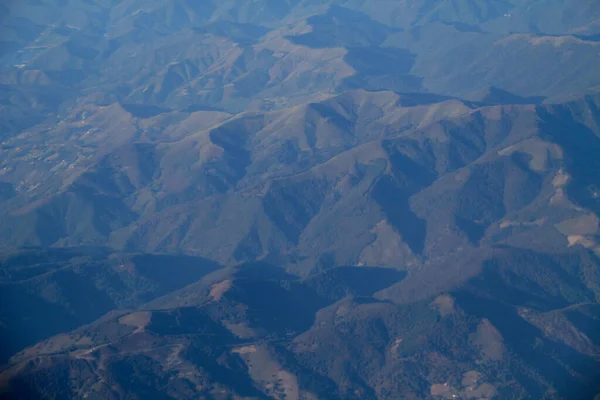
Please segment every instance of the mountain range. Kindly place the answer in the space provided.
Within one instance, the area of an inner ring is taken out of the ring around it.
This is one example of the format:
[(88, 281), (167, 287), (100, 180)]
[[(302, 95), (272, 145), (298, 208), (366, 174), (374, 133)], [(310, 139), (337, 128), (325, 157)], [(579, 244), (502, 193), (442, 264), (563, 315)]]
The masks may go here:
[(167, 0), (27, 0), (0, 5), (0, 360), (0, 394), (3, 398), (192, 399), (493, 399), (591, 399), (600, 394), (600, 79), (600, 3), (551, 0)]

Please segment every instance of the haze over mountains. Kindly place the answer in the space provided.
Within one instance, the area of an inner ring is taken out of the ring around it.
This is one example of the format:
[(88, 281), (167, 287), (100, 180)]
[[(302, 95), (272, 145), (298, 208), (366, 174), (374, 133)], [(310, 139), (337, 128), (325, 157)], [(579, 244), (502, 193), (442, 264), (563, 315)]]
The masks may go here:
[(600, 393), (600, 156), (600, 2), (472, 0), (257, 0), (195, 1), (28, 0), (0, 5), (0, 298), (1, 363), (0, 384), (5, 398), (347, 399), (498, 398), (592, 399)]

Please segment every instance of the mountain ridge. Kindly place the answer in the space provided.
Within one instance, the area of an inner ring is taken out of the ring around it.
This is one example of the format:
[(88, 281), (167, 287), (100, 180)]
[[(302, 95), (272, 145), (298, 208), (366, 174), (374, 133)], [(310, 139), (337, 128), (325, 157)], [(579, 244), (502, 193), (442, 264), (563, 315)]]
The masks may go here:
[(594, 2), (576, 5), (558, 0), (222, 0), (122, 0), (27, 0), (0, 5), (0, 330), (0, 398), (182, 399), (483, 399), (506, 398), (591, 399), (600, 394), (598, 367), (600, 360), (600, 230), (600, 75), (597, 71), (600, 7)]

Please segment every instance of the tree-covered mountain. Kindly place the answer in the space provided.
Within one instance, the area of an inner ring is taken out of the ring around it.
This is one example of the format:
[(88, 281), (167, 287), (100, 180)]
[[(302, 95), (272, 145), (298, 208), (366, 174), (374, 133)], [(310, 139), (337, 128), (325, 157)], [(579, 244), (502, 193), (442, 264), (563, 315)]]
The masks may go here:
[(0, 385), (5, 398), (122, 398), (291, 399), (504, 398), (593, 399), (600, 391), (600, 232), (600, 3), (551, 0), (149, 0), (23, 0), (0, 4), (0, 357)]

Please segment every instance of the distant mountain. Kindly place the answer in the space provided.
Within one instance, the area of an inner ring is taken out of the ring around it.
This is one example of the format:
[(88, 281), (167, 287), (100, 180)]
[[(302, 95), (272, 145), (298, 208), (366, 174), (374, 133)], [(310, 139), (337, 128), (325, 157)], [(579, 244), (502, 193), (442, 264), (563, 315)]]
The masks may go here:
[(166, 0), (26, 0), (0, 5), (0, 360), (0, 391), (5, 398), (407, 399), (498, 398), (590, 399), (600, 394), (600, 262), (600, 59), (600, 3), (551, 0)]
[[(597, 184), (592, 172), (599, 167), (595, 158), (599, 97), (594, 95), (565, 105), (483, 105), (441, 98), (383, 92), (348, 91), (327, 101), (266, 113), (247, 112), (233, 117), (212, 111), (158, 116), (145, 122), (149, 129), (179, 118), (157, 141), (118, 144), (119, 139), (125, 140), (126, 123), (121, 124), (121, 137), (104, 144), (101, 135), (112, 135), (111, 129), (93, 136), (80, 129), (81, 138), (59, 148), (62, 153), (77, 155), (77, 141), (89, 148), (87, 157), (65, 161), (51, 149), (64, 140), (63, 132), (72, 132), (83, 122), (78, 118), (39, 140), (49, 142), (37, 155), (27, 154), (39, 173), (19, 177), (27, 187), (6, 202), (15, 206), (2, 220), (0, 231), (9, 245), (110, 245), (128, 251), (183, 251), (200, 254), (228, 265), (265, 258), (305, 275), (324, 257), (335, 265), (387, 265), (408, 270), (447, 257), (458, 248), (467, 253), (478, 248), (507, 244), (544, 251), (581, 242), (594, 251), (598, 206), (591, 188)], [(86, 125), (95, 126), (119, 119), (134, 127), (143, 119), (133, 117), (119, 105), (87, 110)], [(188, 126), (207, 118), (215, 125), (187, 133)], [(19, 148), (5, 150), (17, 165)], [(481, 100), (495, 102), (490, 95)]]

